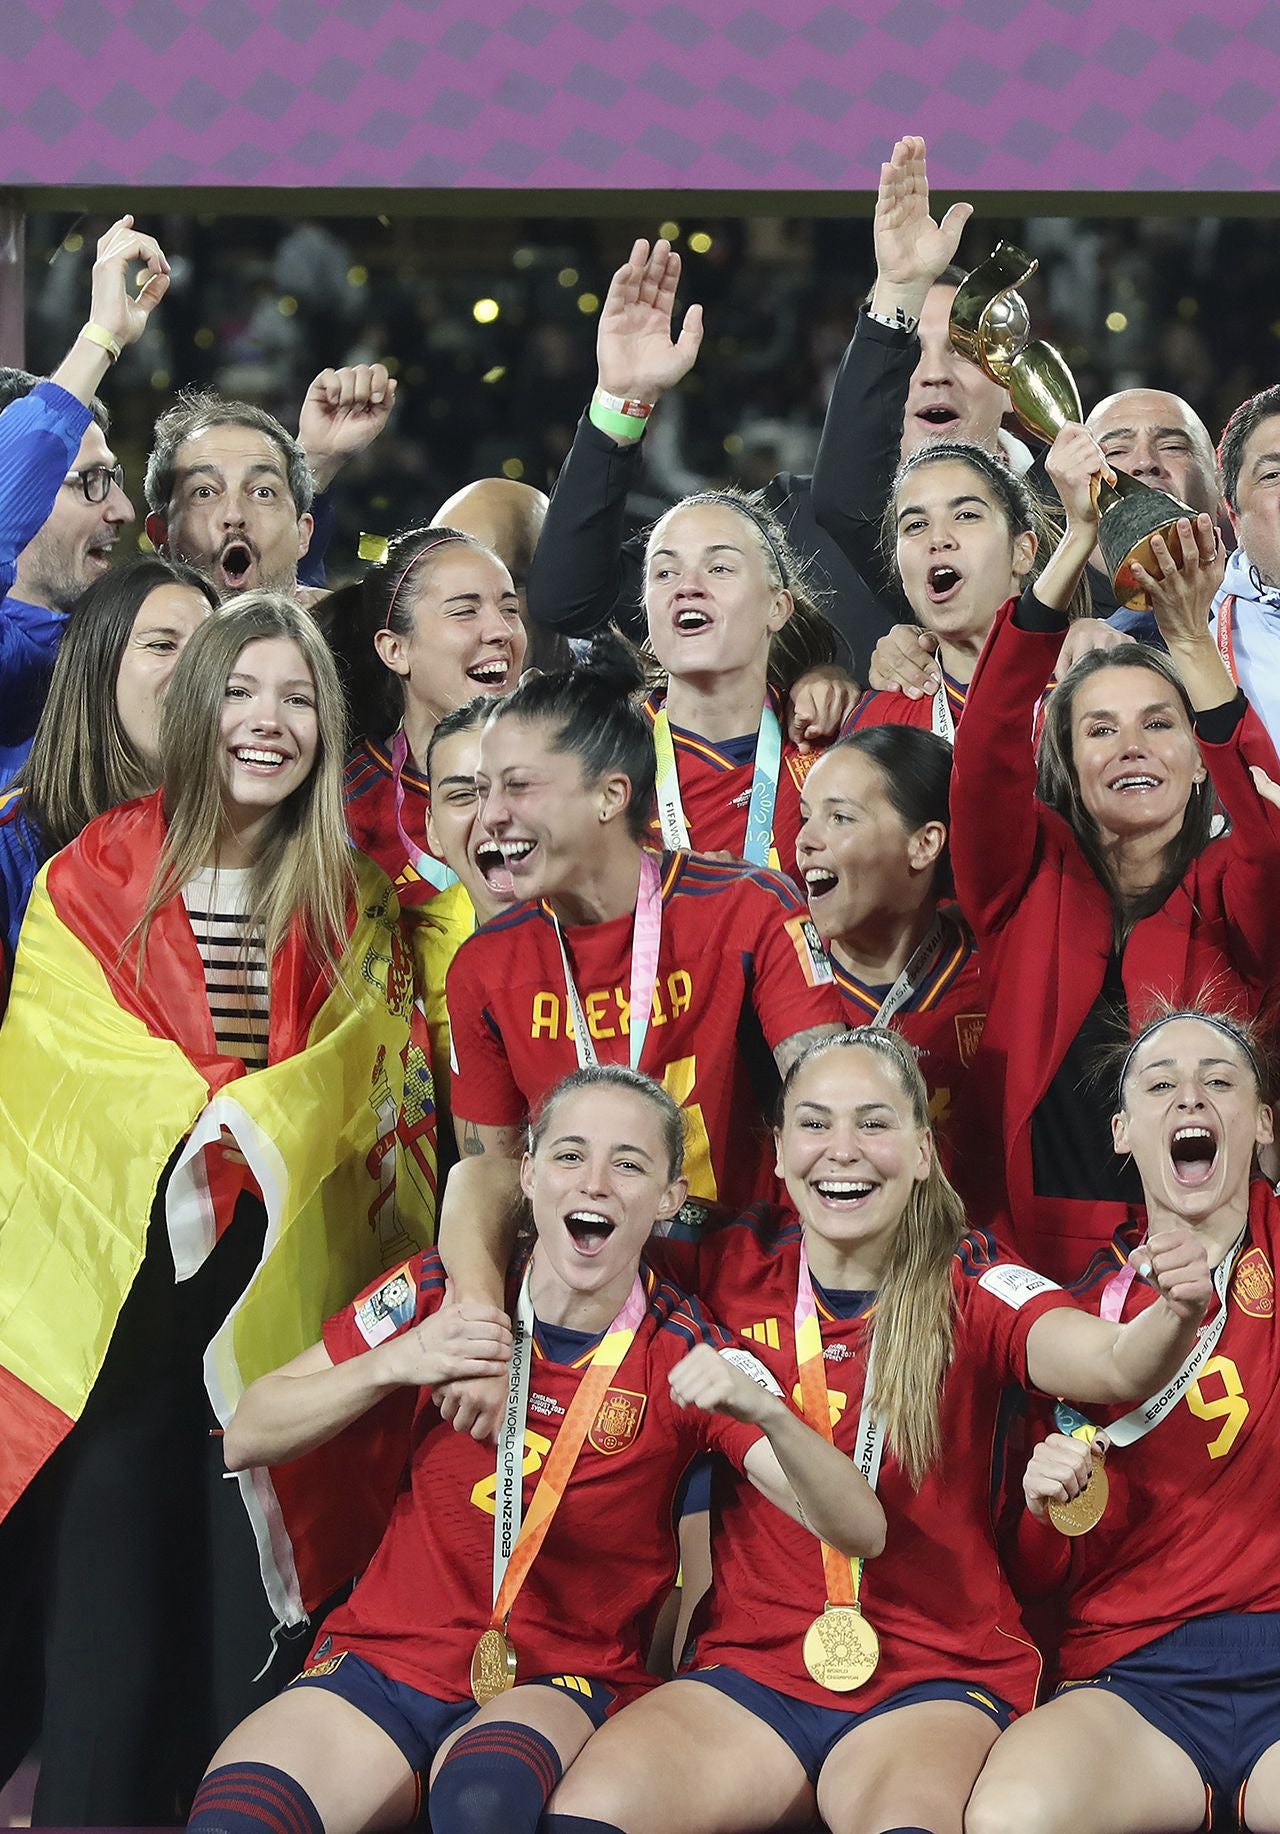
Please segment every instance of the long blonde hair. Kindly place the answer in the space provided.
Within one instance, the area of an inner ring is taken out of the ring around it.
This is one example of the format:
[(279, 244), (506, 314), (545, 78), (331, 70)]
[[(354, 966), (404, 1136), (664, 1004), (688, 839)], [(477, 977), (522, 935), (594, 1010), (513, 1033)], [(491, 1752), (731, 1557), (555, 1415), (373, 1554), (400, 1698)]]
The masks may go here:
[(258, 639), (287, 638), (298, 644), (315, 686), (318, 739), (315, 762), (306, 780), (273, 812), (249, 873), (248, 909), (261, 925), (268, 960), (280, 946), (293, 920), (300, 920), (310, 943), (335, 970), (346, 944), (348, 902), (354, 891), (355, 877), (345, 823), (342, 781), (345, 710), (335, 664), (311, 615), (284, 594), (256, 590), (228, 600), (189, 640), (166, 691), (160, 723), (160, 754), (167, 834), (139, 925), (141, 970), (149, 929), (159, 907), (175, 896), (216, 851), (225, 831), (220, 729), (228, 677), (245, 646)]
[[(963, 1205), (934, 1154), (927, 1177), (914, 1183), (891, 1245), (871, 1327), (875, 1348), (875, 1378), (870, 1400), (873, 1412), (885, 1423), (887, 1444), (917, 1489), (941, 1451), (939, 1401), (954, 1349), (954, 1295), (951, 1261), (967, 1229)], [(855, 1048), (869, 1051), (885, 1064), (910, 1102), (913, 1123), (921, 1132), (929, 1129), (929, 1100), (926, 1086), (911, 1048), (893, 1031), (878, 1027), (861, 1027), (819, 1039), (791, 1066), (783, 1086), (782, 1105), (784, 1117), (796, 1080), (807, 1064), (831, 1050)]]

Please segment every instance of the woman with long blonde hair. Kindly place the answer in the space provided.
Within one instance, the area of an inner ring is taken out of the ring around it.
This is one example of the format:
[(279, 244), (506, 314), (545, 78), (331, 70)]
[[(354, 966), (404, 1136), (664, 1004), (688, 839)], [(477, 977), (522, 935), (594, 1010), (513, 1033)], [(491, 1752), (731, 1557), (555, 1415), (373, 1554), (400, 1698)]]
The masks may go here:
[(886, 1548), (862, 1577), (861, 1566), (762, 1516), (742, 1486), (713, 1485), (713, 1586), (697, 1612), (680, 1676), (623, 1712), (591, 1741), (553, 1799), (548, 1834), (698, 1834), (810, 1826), (816, 1811), (833, 1834), (959, 1834), (968, 1793), (1000, 1728), (1031, 1705), (1040, 1667), (996, 1558), (990, 1515), (991, 1453), (1004, 1387), (1027, 1382), (1055, 1394), (1135, 1396), (1179, 1365), (1211, 1295), (1205, 1256), (1183, 1229), (1149, 1239), (1144, 1253), (1162, 1297), (1144, 1315), (1145, 1331), (1084, 1316), (1063, 1291), (966, 1227), (963, 1211), (934, 1154), (925, 1085), (908, 1046), (888, 1029), (864, 1028), (815, 1043), (788, 1073), (776, 1142), (789, 1208), (752, 1211), (679, 1245), (680, 1223), (669, 1237), (670, 1258), (815, 1427), (851, 1458), (876, 1490), (886, 1515)]
[(281, 595), (255, 592), (230, 601), (192, 633), (166, 692), (160, 724), (160, 789), (98, 817), (41, 872), (31, 899), (0, 1046), (0, 1511), (20, 1495), (25, 1519), (41, 1518), (47, 1683), (37, 1817), (52, 1824), (172, 1822), (196, 1785), (207, 1749), (287, 1677), (270, 1657), (272, 1618), (294, 1624), (332, 1588), (337, 1546), (294, 1537), (289, 1475), (233, 1490), (220, 1480), (220, 1432), (247, 1380), (311, 1337), (332, 1301), (428, 1241), (433, 1218), (434, 1120), (425, 1033), (388, 883), (346, 840), (342, 803), (343, 703), (334, 663), (311, 616)]

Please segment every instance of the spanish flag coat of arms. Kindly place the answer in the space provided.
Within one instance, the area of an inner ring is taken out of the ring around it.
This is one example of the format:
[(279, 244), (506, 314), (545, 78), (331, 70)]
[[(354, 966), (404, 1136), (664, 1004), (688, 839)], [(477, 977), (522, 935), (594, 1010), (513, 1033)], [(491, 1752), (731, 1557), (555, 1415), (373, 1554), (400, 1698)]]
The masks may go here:
[[(383, 873), (359, 855), (347, 946), (337, 980), (300, 934), (290, 934), (271, 964), (268, 1067), (253, 1072), (217, 1051), (198, 949), (179, 895), (155, 917), (139, 983), (137, 925), (165, 834), (159, 793), (104, 815), (40, 872), (24, 924), (0, 1039), (0, 1514), (5, 1513), (78, 1418), (102, 1367), (117, 1318), (142, 1263), (152, 1206), (160, 1194), (178, 1280), (190, 1277), (205, 1260), (245, 1189), (261, 1194), (268, 1218), (263, 1256), (247, 1288), (204, 1354), (205, 1379), (215, 1412), (225, 1425), (246, 1385), (318, 1339), (323, 1318), (433, 1238), (436, 1188), (435, 1109), (426, 1026), (394, 895)], [(389, 1498), (352, 1483), (342, 1436), (304, 1461), (240, 1475), (241, 1490), (257, 1536), (265, 1588), (281, 1622), (295, 1622), (368, 1559), (385, 1522)], [(398, 1467), (384, 1456), (380, 1485), (394, 1484)]]

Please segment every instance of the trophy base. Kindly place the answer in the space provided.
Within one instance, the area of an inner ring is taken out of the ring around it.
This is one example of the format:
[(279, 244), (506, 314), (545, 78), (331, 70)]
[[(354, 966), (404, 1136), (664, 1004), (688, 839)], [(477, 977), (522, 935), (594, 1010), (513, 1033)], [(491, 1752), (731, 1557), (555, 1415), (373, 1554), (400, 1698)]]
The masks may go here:
[(1149, 544), (1159, 534), (1169, 543), (1178, 519), (1194, 513), (1167, 493), (1138, 484), (1104, 509), (1100, 524), (1098, 544), (1120, 605), (1133, 610), (1150, 610), (1150, 596), (1139, 583), (1133, 571), (1135, 563), (1151, 573), (1158, 572)]

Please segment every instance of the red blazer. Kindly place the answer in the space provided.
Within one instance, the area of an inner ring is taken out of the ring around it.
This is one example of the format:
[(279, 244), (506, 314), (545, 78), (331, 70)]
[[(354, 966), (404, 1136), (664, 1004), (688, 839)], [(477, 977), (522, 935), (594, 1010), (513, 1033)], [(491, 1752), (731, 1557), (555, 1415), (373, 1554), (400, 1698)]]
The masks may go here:
[[(988, 1168), (992, 1206), (1008, 1201), (1016, 1244), (1026, 1260), (1057, 1278), (1073, 1278), (1125, 1217), (1122, 1205), (1038, 1198), (1032, 1188), (1031, 1118), (1101, 988), (1113, 939), (1112, 901), (1067, 823), (1036, 798), (1032, 728), (1036, 703), (1053, 671), (1066, 627), (1047, 633), (1018, 629), (1010, 599), (996, 619), (973, 679), (956, 741), (952, 800), (952, 853), (958, 899), (976, 935), (988, 988), (988, 1015), (981, 1045), (967, 1082), (965, 1111), (954, 1123), (974, 1129), (980, 1162)], [(1199, 743), (1216, 791), (1231, 820), (1230, 832), (1211, 841), (1161, 908), (1133, 926), (1120, 963), (1131, 1021), (1140, 1022), (1158, 994), (1182, 1003), (1207, 996), (1215, 1007), (1256, 1013), (1280, 974), (1280, 817), (1254, 790), (1247, 763), (1259, 763), (1275, 778), (1280, 767), (1267, 732), (1249, 709), (1225, 744)]]

